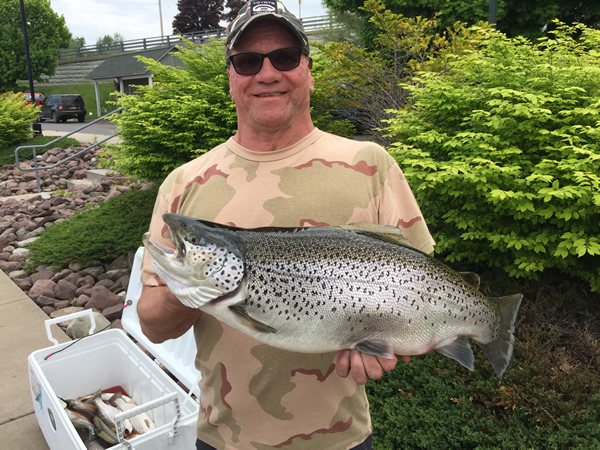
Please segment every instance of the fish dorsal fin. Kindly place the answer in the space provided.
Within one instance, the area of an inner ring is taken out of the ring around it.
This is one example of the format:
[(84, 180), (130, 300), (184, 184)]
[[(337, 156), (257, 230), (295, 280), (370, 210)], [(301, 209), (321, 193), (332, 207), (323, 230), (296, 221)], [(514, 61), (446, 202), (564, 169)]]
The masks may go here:
[(391, 225), (384, 225), (362, 222), (358, 222), (336, 227), (342, 229), (353, 232), (366, 235), (395, 244), (401, 245), (406, 247), (415, 248), (413, 244), (402, 234), (399, 228)]
[(473, 272), (460, 272), (460, 274), (465, 281), (476, 288), (478, 291), (480, 287), (480, 279), (479, 275)]

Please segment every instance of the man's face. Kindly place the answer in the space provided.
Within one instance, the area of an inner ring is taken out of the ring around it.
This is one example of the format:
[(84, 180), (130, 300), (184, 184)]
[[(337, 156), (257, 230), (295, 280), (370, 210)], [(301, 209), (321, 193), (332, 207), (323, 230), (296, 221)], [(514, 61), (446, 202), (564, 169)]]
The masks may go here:
[[(299, 67), (288, 71), (280, 71), (275, 69), (268, 58), (264, 59), (261, 70), (256, 75), (239, 75), (231, 64), (227, 70), (230, 86), (230, 93), (237, 109), (239, 126), (253, 128), (260, 131), (276, 130), (292, 126), (296, 120), (306, 120), (310, 106), (310, 94), (314, 89), (314, 80), (311, 74), (307, 57), (303, 55)], [(302, 46), (289, 28), (277, 21), (264, 19), (250, 25), (230, 54), (250, 52), (267, 53), (277, 49)]]

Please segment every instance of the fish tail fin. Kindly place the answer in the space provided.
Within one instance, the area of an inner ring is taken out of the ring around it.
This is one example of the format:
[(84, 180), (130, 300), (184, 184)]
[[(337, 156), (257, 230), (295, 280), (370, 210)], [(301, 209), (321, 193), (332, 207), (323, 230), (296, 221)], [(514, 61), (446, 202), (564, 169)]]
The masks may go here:
[(498, 305), (501, 319), (498, 337), (493, 341), (486, 344), (480, 344), (483, 350), (499, 379), (502, 379), (512, 357), (515, 337), (514, 332), (517, 315), (523, 295), (519, 294), (491, 299)]

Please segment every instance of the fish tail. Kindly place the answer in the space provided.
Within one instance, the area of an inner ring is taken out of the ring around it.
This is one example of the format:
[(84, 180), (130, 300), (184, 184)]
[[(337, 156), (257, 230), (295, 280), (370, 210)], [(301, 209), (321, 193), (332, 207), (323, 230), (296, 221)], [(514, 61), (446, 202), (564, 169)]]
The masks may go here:
[(512, 357), (515, 338), (514, 333), (516, 319), (522, 298), (522, 294), (516, 294), (509, 296), (489, 299), (497, 304), (501, 318), (498, 337), (493, 341), (486, 344), (481, 344), (482, 348), (499, 379), (502, 379)]

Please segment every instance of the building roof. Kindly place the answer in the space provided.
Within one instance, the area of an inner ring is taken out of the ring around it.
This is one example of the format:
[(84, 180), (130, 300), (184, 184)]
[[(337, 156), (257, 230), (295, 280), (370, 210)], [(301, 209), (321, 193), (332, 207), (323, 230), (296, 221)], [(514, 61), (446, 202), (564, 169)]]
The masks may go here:
[(159, 62), (169, 54), (176, 47), (161, 48), (124, 54), (120, 54), (109, 57), (88, 74), (86, 78), (94, 80), (111, 79), (119, 77), (146, 76), (151, 75), (151, 72), (147, 71), (146, 66), (135, 57), (142, 56), (153, 59)]

